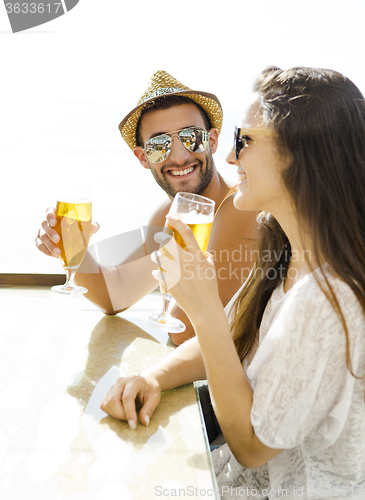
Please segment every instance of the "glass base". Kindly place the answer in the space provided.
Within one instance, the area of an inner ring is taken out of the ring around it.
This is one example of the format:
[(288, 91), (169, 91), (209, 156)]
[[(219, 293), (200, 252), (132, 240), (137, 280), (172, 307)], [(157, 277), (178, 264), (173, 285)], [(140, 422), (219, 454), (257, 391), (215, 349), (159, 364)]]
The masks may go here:
[(88, 290), (84, 287), (79, 286), (75, 285), (71, 285), (66, 283), (63, 285), (57, 285), (52, 287), (51, 290), (55, 292), (64, 294), (69, 295), (84, 294), (88, 292)]
[(181, 321), (171, 316), (164, 316), (161, 314), (155, 314), (150, 316), (142, 318), (146, 323), (156, 328), (164, 331), (168, 333), (181, 333), (186, 330), (186, 325)]

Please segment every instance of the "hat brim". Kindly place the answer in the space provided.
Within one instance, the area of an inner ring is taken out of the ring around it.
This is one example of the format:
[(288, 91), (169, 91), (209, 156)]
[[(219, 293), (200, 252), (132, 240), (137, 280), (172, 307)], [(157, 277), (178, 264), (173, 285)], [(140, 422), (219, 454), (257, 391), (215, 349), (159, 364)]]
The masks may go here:
[(220, 134), (223, 120), (223, 114), (222, 107), (218, 98), (213, 94), (205, 92), (189, 90), (181, 91), (152, 97), (139, 104), (131, 111), (130, 111), (120, 123), (118, 127), (122, 136), (128, 145), (132, 150), (137, 146), (136, 135), (136, 130), (143, 108), (148, 102), (171, 95), (177, 96), (181, 95), (189, 98), (203, 109), (207, 115), (213, 128), (216, 128)]

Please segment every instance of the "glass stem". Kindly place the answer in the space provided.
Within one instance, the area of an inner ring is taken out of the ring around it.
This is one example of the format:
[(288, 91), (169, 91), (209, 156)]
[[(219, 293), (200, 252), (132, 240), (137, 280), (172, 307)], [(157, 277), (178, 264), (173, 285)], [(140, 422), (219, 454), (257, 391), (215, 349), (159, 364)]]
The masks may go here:
[(74, 281), (77, 269), (72, 270), (72, 269), (67, 268), (65, 269), (66, 275), (66, 284), (71, 287), (75, 287), (76, 285)]
[(170, 302), (172, 298), (171, 294), (167, 293), (164, 293), (163, 296), (163, 307), (162, 311), (160, 315), (165, 316), (169, 315), (169, 308)]

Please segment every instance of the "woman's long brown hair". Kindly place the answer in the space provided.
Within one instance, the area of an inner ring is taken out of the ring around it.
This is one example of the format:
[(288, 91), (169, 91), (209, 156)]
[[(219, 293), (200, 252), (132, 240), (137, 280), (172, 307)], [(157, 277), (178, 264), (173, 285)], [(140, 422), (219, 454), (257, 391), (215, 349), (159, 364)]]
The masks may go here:
[[(363, 96), (352, 82), (339, 73), (328, 70), (308, 68), (295, 68), (285, 71), (275, 68), (268, 68), (257, 77), (254, 89), (258, 96), (261, 115), (266, 124), (274, 129), (278, 136), (277, 143), (279, 150), (291, 159), (283, 174), (283, 179), (293, 201), (293, 205), (300, 225), (311, 237), (314, 249), (312, 258), (306, 261), (313, 272), (314, 262), (327, 262), (336, 276), (349, 285), (356, 296), (365, 314), (365, 104)], [(241, 360), (246, 358), (255, 343), (265, 307), (273, 291), (286, 276), (291, 254), (290, 244), (283, 230), (272, 215), (263, 212), (259, 216), (259, 245), (256, 262), (242, 292), (234, 304), (235, 319), (232, 326), (236, 347)], [(323, 280), (316, 279), (341, 321), (346, 337), (346, 359), (349, 370), (354, 375), (351, 365), (348, 329), (336, 296), (321, 265), (320, 269)]]

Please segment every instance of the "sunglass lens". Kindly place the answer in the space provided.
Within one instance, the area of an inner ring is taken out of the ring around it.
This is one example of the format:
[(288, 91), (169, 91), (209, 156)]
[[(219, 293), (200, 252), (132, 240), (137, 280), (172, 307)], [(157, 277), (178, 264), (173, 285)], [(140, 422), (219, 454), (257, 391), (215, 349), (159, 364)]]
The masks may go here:
[(183, 130), (179, 133), (179, 137), (184, 146), (190, 151), (199, 153), (203, 152), (207, 149), (209, 141), (209, 134), (205, 129), (201, 128), (188, 128)]
[(145, 145), (145, 149), (148, 159), (154, 163), (159, 163), (165, 160), (169, 155), (171, 151), (172, 147), (172, 138), (166, 134), (164, 134), (151, 138)]
[(234, 144), (236, 159), (237, 160), (239, 159), (239, 155), (241, 150), (242, 150), (243, 146), (242, 140), (240, 136), (240, 128), (239, 130), (236, 126), (234, 134)]

